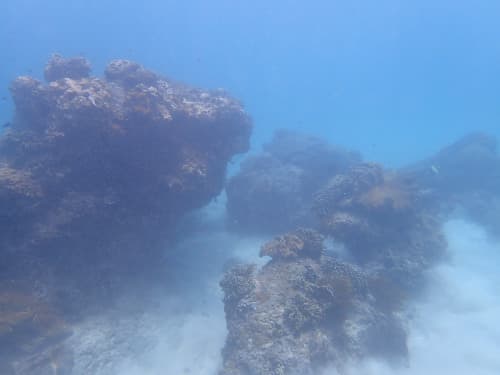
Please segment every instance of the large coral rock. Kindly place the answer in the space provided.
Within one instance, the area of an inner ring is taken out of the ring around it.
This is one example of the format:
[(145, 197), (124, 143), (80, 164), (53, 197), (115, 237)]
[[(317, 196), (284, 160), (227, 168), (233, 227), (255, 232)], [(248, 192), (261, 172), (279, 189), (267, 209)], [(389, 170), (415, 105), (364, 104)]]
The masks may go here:
[[(397, 313), (400, 306), (397, 302), (389, 303), (386, 295), (379, 290), (380, 283), (371, 283), (372, 277), (358, 268), (325, 255), (321, 243), (321, 235), (311, 230), (302, 229), (276, 238), (263, 247), (263, 255), (269, 255), (273, 258), (260, 271), (251, 265), (239, 265), (228, 271), (221, 282), (225, 294), (224, 298), (228, 335), (223, 354), (224, 363), (221, 375), (238, 375), (317, 374), (323, 365), (332, 364), (340, 369), (348, 360), (370, 355), (404, 359), (407, 355), (405, 330)], [(395, 294), (391, 299), (398, 299)], [(379, 308), (382, 303), (386, 308)]]
[(417, 179), (420, 184), (428, 189), (432, 189), (432, 193), (439, 194), (443, 197), (473, 190), (494, 190), (500, 188), (500, 157), (495, 137), (481, 133), (471, 133), (442, 149), (434, 155), (424, 160), (404, 168), (404, 172)]
[(40, 297), (26, 291), (19, 287), (14, 287), (5, 283), (0, 283), (0, 369), (2, 374), (11, 375), (62, 374), (70, 374), (72, 363), (72, 354), (70, 349), (65, 346), (64, 340), (71, 335), (71, 330), (59, 313), (43, 301)]
[(240, 230), (247, 231), (278, 233), (284, 231), (290, 230), (297, 226), (309, 226), (313, 224), (314, 219), (310, 209), (313, 193), (323, 185), (333, 174), (345, 172), (348, 168), (360, 160), (359, 155), (331, 145), (320, 139), (300, 133), (284, 130), (276, 131), (272, 141), (268, 144), (264, 145), (263, 152), (246, 160), (242, 164), (240, 172), (229, 180), (226, 188), (228, 199), (227, 206), (228, 214), (232, 227)]
[(458, 209), (476, 221), (482, 224), (494, 234), (500, 237), (500, 155), (498, 151), (497, 140), (492, 136), (480, 133), (472, 133), (445, 147), (434, 155), (424, 160), (404, 168), (401, 172), (416, 181), (426, 193), (425, 201), (431, 211), (449, 213)]
[[(12, 126), (0, 139), (0, 281), (20, 280), (25, 283), (29, 294), (39, 294), (42, 302), (74, 319), (112, 299), (118, 290), (124, 290), (135, 280), (144, 280), (169, 270), (163, 255), (176, 224), (185, 213), (204, 205), (220, 193), (224, 185), (226, 165), (234, 155), (248, 150), (252, 123), (240, 103), (221, 91), (208, 91), (189, 87), (158, 75), (131, 61), (115, 60), (107, 67), (104, 79), (90, 76), (90, 64), (83, 58), (70, 59), (54, 56), (45, 69), (47, 84), (30, 77), (18, 77), (10, 86), (17, 112)], [(7, 315), (2, 314), (0, 340), (9, 340), (11, 347), (18, 349), (45, 336), (47, 332), (32, 328), (29, 320), (44, 319), (40, 313), (25, 314), (12, 305), (13, 311)], [(17, 374), (31, 374), (30, 365), (41, 375), (44, 349), (33, 353), (16, 349), (9, 361)], [(46, 357), (50, 373), (63, 373), (49, 353)], [(19, 291), (13, 286), (7, 292), (14, 294)]]
[(2, 240), (15, 242), (23, 238), (26, 246), (44, 242), (54, 251), (54, 240), (74, 238), (66, 252), (78, 245), (75, 236), (87, 242), (86, 251), (100, 251), (88, 243), (99, 244), (105, 239), (127, 231), (140, 232), (145, 228), (164, 230), (186, 212), (204, 205), (222, 190), (227, 163), (233, 155), (247, 150), (251, 128), (250, 120), (239, 103), (220, 91), (211, 92), (192, 88), (170, 81), (130, 61), (116, 60), (107, 67), (105, 80), (83, 74), (89, 62), (81, 59), (65, 60), (56, 55), (49, 63), (46, 70), (48, 85), (29, 77), (21, 77), (12, 82), (11, 91), (16, 107), (16, 120), (12, 130), (0, 140), (0, 203), (2, 207)]
[(303, 257), (318, 258), (323, 254), (324, 247), (323, 245), (324, 237), (319, 233), (313, 230), (301, 228), (281, 236), (279, 236), (262, 246), (260, 253), (260, 256), (269, 256), (275, 259), (294, 259)]
[[(373, 163), (365, 163), (349, 154), (327, 153), (323, 150), (300, 152), (296, 142), (302, 138), (283, 135), (284, 143), (278, 135), (273, 142), (272, 152), (249, 159), (228, 185), (228, 211), (232, 217), (248, 225), (263, 229), (289, 228), (301, 222), (295, 219), (304, 208), (311, 209), (318, 221), (311, 221), (319, 230), (297, 229), (275, 238), (262, 246), (260, 255), (273, 258), (260, 271), (250, 265), (241, 265), (228, 272), (222, 281), (227, 324), (229, 333), (223, 353), (224, 363), (222, 375), (318, 374), (328, 362), (343, 373), (342, 368), (347, 361), (370, 356), (381, 356), (387, 359), (404, 359), (407, 355), (404, 325), (408, 299), (420, 291), (425, 284), (427, 271), (445, 256), (446, 244), (441, 228), (440, 215), (429, 209), (428, 190), (422, 180), (404, 170), (392, 171)], [(323, 237), (333, 240), (329, 254), (323, 247)]]
[(446, 246), (438, 219), (427, 213), (425, 205), (421, 201), (421, 188), (401, 173), (387, 171), (377, 164), (364, 163), (351, 168), (348, 173), (337, 175), (323, 188), (316, 193), (313, 206), (315, 212), (320, 220), (322, 232), (345, 244), (350, 254), (357, 263), (378, 268), (396, 282), (412, 287), (421, 280), (424, 272), (443, 256)]
[(84, 57), (76, 57), (67, 59), (62, 57), (61, 55), (56, 54), (52, 56), (50, 61), (46, 66), (44, 72), (44, 77), (47, 82), (52, 82), (61, 79), (68, 78), (75, 79), (88, 78), (91, 71), (90, 63)]
[(392, 238), (414, 218), (414, 209), (416, 196), (410, 186), (396, 176), (390, 176), (380, 165), (365, 163), (354, 167), (344, 174), (339, 174), (333, 177), (328, 184), (316, 193), (313, 208), (320, 219), (324, 230), (347, 244), (354, 253), (370, 251), (378, 242), (387, 242), (389, 234)]

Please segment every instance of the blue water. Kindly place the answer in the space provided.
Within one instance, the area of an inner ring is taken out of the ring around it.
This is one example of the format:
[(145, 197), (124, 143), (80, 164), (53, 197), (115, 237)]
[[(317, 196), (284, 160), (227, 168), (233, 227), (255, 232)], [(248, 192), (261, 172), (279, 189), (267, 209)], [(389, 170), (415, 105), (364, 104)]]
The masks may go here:
[[(397, 0), (322, 0), (302, 1), (290, 0), (239, 2), (232, 0), (148, 0), (143, 2), (128, 0), (2, 0), (0, 6), (0, 43), (3, 47), (0, 77), (1, 96), (7, 95), (8, 84), (16, 75), (27, 74), (41, 76), (43, 65), (52, 52), (68, 55), (82, 54), (92, 61), (95, 74), (100, 74), (107, 61), (116, 57), (133, 59), (161, 73), (199, 86), (224, 88), (243, 101), (256, 122), (253, 143), (256, 147), (280, 127), (296, 128), (324, 136), (333, 142), (362, 151), (367, 158), (396, 165), (425, 156), (468, 131), (479, 130), (500, 134), (500, 2), (484, 0), (473, 1), (427, 0), (404, 2)], [(3, 100), (0, 105), (1, 123), (11, 118), (11, 102)]]
[[(430, 155), (470, 131), (484, 131), (500, 137), (500, 1), (496, 0), (377, 0), (277, 0), (271, 1), (197, 0), (0, 0), (0, 125), (12, 120), (14, 108), (8, 90), (9, 83), (18, 75), (30, 75), (42, 79), (44, 65), (53, 52), (67, 56), (82, 55), (91, 60), (95, 75), (101, 75), (108, 61), (115, 58), (132, 59), (166, 76), (201, 87), (224, 88), (244, 103), (255, 124), (252, 142), (254, 150), (270, 139), (274, 129), (286, 127), (318, 135), (333, 143), (361, 151), (366, 159), (378, 161), (390, 166), (398, 166)], [(500, 252), (500, 245), (474, 224), (455, 221), (445, 227), (453, 262), (437, 269), (435, 289), (420, 305), (420, 315), (412, 322), (409, 335), (413, 367), (407, 370), (378, 368), (384, 364), (363, 363), (350, 374), (498, 374), (500, 335), (498, 316), (500, 312), (499, 278), (494, 259)], [(152, 370), (129, 368), (119, 374), (180, 374), (189, 364), (200, 375), (214, 375), (226, 333), (220, 291), (216, 280), (207, 284), (209, 303), (186, 316), (161, 315), (160, 321), (167, 326), (156, 329), (165, 341), (151, 356)], [(207, 257), (214, 258), (213, 249), (230, 249), (243, 259), (253, 261), (263, 240), (210, 231), (184, 245), (197, 255), (202, 251), (210, 252)], [(110, 340), (110, 353), (121, 353)], [(90, 339), (81, 345), (92, 347), (96, 344)], [(88, 329), (90, 338), (98, 330)], [(113, 315), (109, 327), (117, 323)]]

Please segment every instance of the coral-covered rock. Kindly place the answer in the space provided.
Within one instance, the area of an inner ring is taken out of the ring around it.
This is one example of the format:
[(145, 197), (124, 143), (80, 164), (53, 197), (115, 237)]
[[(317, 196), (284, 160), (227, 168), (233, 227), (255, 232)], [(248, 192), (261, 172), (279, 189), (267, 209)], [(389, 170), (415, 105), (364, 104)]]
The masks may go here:
[[(223, 186), (226, 164), (233, 155), (247, 150), (251, 127), (249, 119), (238, 102), (219, 92), (210, 92), (191, 88), (171, 82), (131, 62), (117, 61), (111, 63), (106, 74), (108, 79), (92, 78), (67, 72), (75, 65), (85, 64), (56, 57), (49, 63), (47, 71), (63, 66), (58, 72), (63, 75), (46, 86), (26, 76), (13, 81), (11, 89), (16, 107), (17, 120), (11, 132), (4, 137), (0, 146), (1, 178), (0, 192), (16, 189), (19, 196), (38, 196), (39, 201), (30, 214), (41, 217), (35, 227), (53, 228), (53, 232), (67, 233), (65, 226), (70, 226), (78, 220), (91, 221), (101, 218), (108, 222), (107, 230), (115, 225), (162, 221), (166, 224), (188, 210), (202, 206), (220, 192)], [(26, 235), (33, 241), (36, 232), (26, 227)], [(6, 198), (1, 207), (11, 208), (14, 203)], [(86, 229), (80, 225), (78, 231)]]
[(402, 173), (415, 180), (425, 194), (425, 203), (430, 211), (437, 213), (448, 213), (459, 210), (483, 225), (495, 235), (500, 236), (500, 157), (497, 146), (497, 142), (494, 137), (480, 133), (474, 133), (466, 136), (443, 149), (431, 157), (422, 161), (402, 169)]
[(324, 237), (319, 233), (314, 230), (301, 228), (281, 236), (279, 236), (262, 246), (260, 253), (261, 256), (269, 256), (273, 259), (293, 259), (303, 257), (318, 258), (324, 253), (324, 244), (323, 246)]
[(64, 340), (71, 335), (71, 330), (59, 313), (40, 298), (17, 287), (3, 283), (0, 287), (0, 349), (0, 358), (2, 374), (9, 375), (24, 374), (22, 375), (51, 374), (58, 370), (58, 374), (70, 374), (72, 365), (71, 351), (64, 344)]
[(442, 196), (475, 190), (494, 190), (500, 188), (500, 156), (497, 149), (497, 140), (492, 136), (481, 133), (472, 133), (447, 146), (431, 157), (402, 169), (403, 172), (416, 179), (421, 186), (432, 190), (432, 192)]
[(403, 359), (407, 355), (405, 330), (397, 313), (401, 306), (394, 303), (387, 309), (378, 309), (377, 302), (390, 306), (386, 300), (378, 301), (383, 294), (371, 289), (370, 276), (356, 267), (327, 256), (301, 257), (295, 256), (301, 246), (297, 246), (297, 239), (307, 233), (307, 237), (312, 238), (315, 247), (320, 237), (312, 232), (299, 231), (278, 237), (263, 247), (277, 255), (258, 272), (254, 266), (238, 266), (227, 272), (221, 283), (225, 296), (225, 307), (228, 335), (223, 353), (223, 367), (221, 374), (232, 375), (317, 374), (322, 366), (329, 364), (340, 367), (349, 359), (372, 355)]
[(242, 163), (239, 174), (231, 178), (226, 185), (227, 199), (227, 210), (229, 221), (229, 226), (233, 229), (249, 232), (272, 233), (292, 228), (296, 225), (307, 226), (311, 221), (311, 215), (302, 191), (302, 185), (304, 178), (304, 171), (296, 166), (285, 164), (269, 155), (260, 155), (246, 160)]
[(316, 193), (314, 200), (313, 208), (320, 219), (324, 231), (347, 244), (350, 250), (356, 253), (369, 251), (380, 242), (385, 243), (401, 231), (414, 216), (413, 212), (416, 196), (410, 186), (396, 176), (384, 171), (381, 166), (374, 164), (361, 164), (352, 168), (348, 173), (336, 175), (327, 185)]
[[(325, 362), (341, 368), (346, 360), (369, 356), (381, 356), (392, 359), (403, 359), (407, 356), (405, 325), (406, 302), (421, 290), (430, 269), (445, 256), (446, 244), (441, 225), (446, 213), (458, 207), (466, 210), (469, 215), (479, 215), (484, 222), (497, 223), (500, 185), (500, 162), (493, 139), (482, 135), (472, 135), (443, 150), (433, 157), (409, 167), (394, 171), (388, 170), (377, 164), (356, 162), (317, 180), (316, 192), (308, 197), (304, 195), (288, 210), (280, 210), (300, 190), (307, 168), (294, 161), (295, 178), (279, 185), (287, 188), (274, 189), (274, 172), (288, 166), (285, 157), (278, 158), (270, 153), (251, 159), (231, 182), (243, 191), (239, 196), (245, 199), (229, 201), (228, 208), (236, 204), (238, 218), (245, 212), (237, 203), (248, 202), (248, 213), (257, 212), (263, 219), (278, 211), (280, 215), (292, 215), (308, 202), (319, 221), (317, 231), (300, 229), (275, 238), (261, 247), (261, 255), (273, 258), (260, 271), (250, 266), (242, 266), (227, 273), (221, 284), (226, 296), (224, 301), (229, 334), (224, 351), (223, 375), (316, 374)], [(261, 186), (265, 186), (276, 195), (273, 199), (278, 205), (273, 206), (270, 199), (266, 201), (269, 210), (256, 211), (250, 203), (264, 190)], [(337, 250), (338, 241), (345, 246), (337, 254), (343, 261), (328, 256)], [(332, 248), (324, 250), (323, 236), (334, 240)], [(290, 155), (284, 146), (285, 151), (276, 155)], [(310, 187), (316, 186), (309, 180)]]
[[(70, 59), (54, 56), (45, 69), (48, 85), (29, 77), (19, 77), (10, 86), (16, 109), (16, 116), (11, 129), (0, 138), (0, 212), (2, 270), (5, 277), (37, 278), (52, 271), (59, 276), (66, 274), (74, 281), (83, 276), (87, 291), (103, 289), (91, 287), (95, 284), (107, 285), (102, 278), (124, 272), (128, 275), (152, 272), (152, 267), (161, 268), (160, 247), (183, 214), (204, 205), (220, 193), (224, 185), (226, 167), (231, 157), (248, 149), (252, 123), (240, 104), (222, 91), (207, 91), (186, 86), (164, 78), (132, 62), (121, 60), (113, 61), (106, 70), (106, 78), (89, 77), (89, 62), (81, 58)], [(55, 285), (66, 284), (55, 281)], [(130, 272), (130, 267), (138, 271)]]
[[(12, 126), (0, 139), (0, 282), (22, 281), (31, 290), (40, 290), (45, 304), (30, 303), (24, 296), (0, 299), (0, 348), (10, 347), (14, 351), (2, 358), (16, 374), (65, 373), (62, 347), (50, 345), (34, 348), (32, 352), (22, 349), (35, 343), (51, 341), (61, 330), (48, 311), (60, 311), (73, 319), (104, 303), (137, 280), (145, 280), (169, 269), (162, 259), (166, 243), (180, 218), (187, 212), (205, 205), (223, 190), (227, 164), (234, 155), (248, 150), (252, 123), (240, 103), (221, 91), (208, 91), (189, 87), (164, 78), (130, 61), (116, 60), (109, 65), (103, 78), (89, 76), (90, 64), (83, 58), (67, 59), (55, 55), (44, 69), (47, 85), (31, 77), (19, 77), (10, 86), (17, 112)], [(7, 290), (15, 294), (19, 291), (14, 287)]]
[(149, 85), (147, 86), (156, 84), (158, 80), (158, 76), (152, 72), (146, 69), (139, 64), (128, 60), (114, 60), (106, 67), (105, 74), (106, 79), (111, 82), (116, 82), (125, 87), (133, 87), (138, 84)]
[(352, 168), (348, 173), (335, 176), (325, 187), (316, 193), (313, 208), (321, 222), (321, 231), (344, 243), (356, 262), (363, 264), (375, 264), (400, 283), (411, 285), (422, 277), (423, 271), (443, 255), (446, 245), (437, 220), (426, 213), (426, 207), (420, 201), (420, 191), (417, 185), (402, 174), (386, 171), (381, 166), (374, 164), (361, 164)]
[(75, 80), (89, 77), (91, 69), (90, 63), (84, 57), (64, 58), (58, 54), (54, 54), (47, 64), (44, 70), (44, 77), (47, 82), (50, 82), (65, 78), (75, 79)]
[(228, 215), (233, 228), (248, 231), (275, 233), (290, 230), (297, 226), (311, 226), (314, 222), (311, 210), (312, 195), (318, 189), (333, 175), (344, 172), (351, 166), (359, 161), (359, 155), (333, 146), (317, 138), (289, 131), (281, 130), (274, 135), (272, 142), (264, 146), (264, 150), (261, 154), (249, 158), (243, 162), (239, 173), (230, 179), (226, 187), (228, 199), (227, 205)]

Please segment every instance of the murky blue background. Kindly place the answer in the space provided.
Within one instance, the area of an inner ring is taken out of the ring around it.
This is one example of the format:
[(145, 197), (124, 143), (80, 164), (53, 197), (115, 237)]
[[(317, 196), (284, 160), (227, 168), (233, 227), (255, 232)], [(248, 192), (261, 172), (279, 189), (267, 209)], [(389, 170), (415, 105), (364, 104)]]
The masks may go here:
[[(468, 131), (479, 130), (500, 134), (500, 2), (492, 0), (458, 1), (421, 0), (412, 2), (397, 0), (305, 0), (245, 1), (223, 0), (0, 0), (0, 43), (1, 47), (0, 97), (8, 96), (8, 84), (16, 75), (27, 74), (41, 77), (43, 66), (52, 52), (68, 55), (82, 54), (92, 61), (95, 74), (101, 74), (106, 62), (113, 58), (130, 58), (165, 75), (200, 86), (225, 88), (243, 101), (255, 120), (254, 147), (268, 139), (274, 129), (281, 127), (297, 128), (321, 135), (336, 143), (362, 151), (367, 158), (396, 165), (425, 156)], [(0, 101), (0, 120), (2, 124), (12, 117), (12, 103), (8, 99)]]

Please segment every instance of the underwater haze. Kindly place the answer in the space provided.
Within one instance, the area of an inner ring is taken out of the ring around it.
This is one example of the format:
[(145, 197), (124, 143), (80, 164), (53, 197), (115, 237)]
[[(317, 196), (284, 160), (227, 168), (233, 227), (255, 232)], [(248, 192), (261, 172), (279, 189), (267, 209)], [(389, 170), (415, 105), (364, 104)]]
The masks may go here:
[[(372, 1), (268, 1), (236, 2), (227, 0), (145, 1), (64, 1), (4, 0), (0, 6), (0, 41), (3, 46), (1, 76), (2, 96), (8, 96), (7, 86), (14, 77), (23, 74), (41, 75), (40, 67), (52, 53), (85, 56), (93, 62), (94, 71), (99, 72), (111, 58), (126, 58), (139, 61), (147, 67), (179, 80), (205, 87), (223, 87), (243, 101), (255, 120), (254, 145), (268, 139), (274, 129), (283, 127), (306, 130), (335, 142), (361, 151), (371, 159), (395, 165), (425, 156), (450, 140), (474, 129), (499, 133), (498, 88), (500, 84), (499, 3), (491, 0), (468, 1), (428, 0), (411, 3), (394, 0)], [(9, 102), (2, 102), (0, 115), (3, 122), (9, 120), (12, 108)]]
[(500, 152), (500, 1), (488, 0), (378, 0), (242, 1), (220, 0), (0, 0), (0, 125), (0, 258), (0, 371), (0, 375), (430, 375), (500, 375)]

